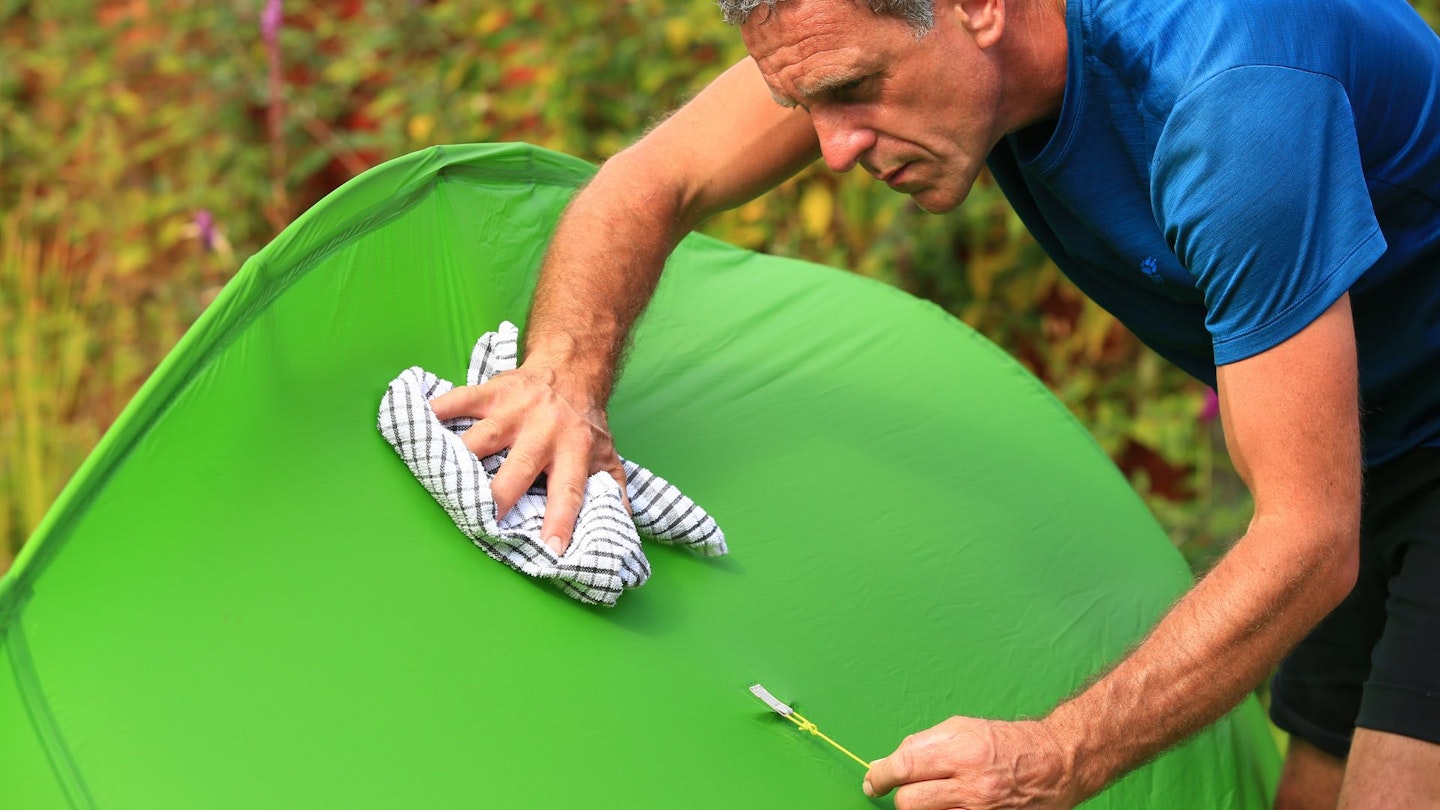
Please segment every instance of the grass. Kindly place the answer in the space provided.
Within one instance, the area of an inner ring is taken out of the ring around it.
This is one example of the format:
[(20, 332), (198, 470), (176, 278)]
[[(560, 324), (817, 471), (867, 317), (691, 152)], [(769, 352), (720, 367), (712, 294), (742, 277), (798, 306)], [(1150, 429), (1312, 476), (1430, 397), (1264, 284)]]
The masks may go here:
[(218, 290), (223, 265), (231, 264), (229, 257), (209, 256), (196, 245), (182, 246), (155, 260), (167, 266), (164, 272), (135, 272), (107, 240), (77, 227), (65, 214), (45, 216), (41, 208), (68, 209), (67, 201), (33, 187), (23, 188), (15, 205), (0, 213), (0, 415), (0, 547), (0, 574), (8, 569), (19, 549), (68, 480), (146, 377)]
[(98, 439), (102, 426), (80, 413), (87, 386), (96, 384), (90, 348), (97, 342), (95, 313), (102, 309), (101, 275), (79, 265), (75, 250), (60, 234), (67, 232), (64, 222), (47, 237), (32, 228), (33, 190), (28, 190), (20, 204), (0, 219), (0, 335), (0, 411), (9, 415), (0, 426), (0, 546), (0, 571), (9, 567), (22, 539), (32, 531), (70, 474)]

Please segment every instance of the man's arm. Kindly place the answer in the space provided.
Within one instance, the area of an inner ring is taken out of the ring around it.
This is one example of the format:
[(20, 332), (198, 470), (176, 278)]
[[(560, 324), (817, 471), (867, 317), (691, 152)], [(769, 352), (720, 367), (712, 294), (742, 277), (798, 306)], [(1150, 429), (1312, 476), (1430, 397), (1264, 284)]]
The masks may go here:
[(1023, 798), (1024, 806), (1068, 808), (1222, 716), (1270, 673), (1280, 658), (1349, 593), (1357, 574), (1362, 471), (1356, 350), (1349, 300), (1347, 295), (1300, 333), (1268, 352), (1219, 368), (1219, 391), (1228, 447), (1256, 502), (1249, 529), (1220, 563), (1171, 609), (1149, 636), (1110, 672), (1041, 721), (1009, 723), (958, 717), (907, 739), (894, 754), (874, 764), (864, 786), (875, 796), (898, 787), (896, 808), (988, 807)]
[(611, 441), (605, 413), (617, 367), (631, 328), (649, 301), (667, 257), (684, 235), (711, 215), (754, 198), (800, 170), (820, 154), (808, 114), (776, 104), (753, 61), (747, 58), (725, 72), (690, 102), (632, 146), (610, 159), (565, 212), (546, 256), (527, 325), (524, 363), (513, 373), (498, 376), (484, 386), (460, 388), (433, 401), (435, 412), (442, 419), (465, 415), (481, 418), (464, 436), (467, 446), (480, 456), (511, 448), (491, 486), (502, 516), (542, 472), (548, 473), (548, 507), (541, 535), (559, 552), (568, 545), (590, 473), (608, 470), (624, 488), (625, 479)]

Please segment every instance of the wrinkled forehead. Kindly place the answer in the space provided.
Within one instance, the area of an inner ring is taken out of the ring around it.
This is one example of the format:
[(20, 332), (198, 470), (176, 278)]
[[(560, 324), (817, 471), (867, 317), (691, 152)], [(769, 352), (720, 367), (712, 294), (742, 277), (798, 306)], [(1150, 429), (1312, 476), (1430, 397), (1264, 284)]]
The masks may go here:
[(740, 28), (746, 47), (773, 89), (797, 82), (803, 85), (827, 80), (826, 74), (855, 69), (878, 58), (877, 35), (893, 26), (904, 27), (904, 22), (875, 14), (854, 0), (782, 0), (772, 8), (758, 9)]
[(760, 5), (739, 28), (748, 50), (757, 60), (774, 52), (798, 47), (802, 48), (816, 40), (863, 33), (863, 17), (870, 17), (869, 12), (863, 12), (856, 0), (781, 0), (774, 5)]

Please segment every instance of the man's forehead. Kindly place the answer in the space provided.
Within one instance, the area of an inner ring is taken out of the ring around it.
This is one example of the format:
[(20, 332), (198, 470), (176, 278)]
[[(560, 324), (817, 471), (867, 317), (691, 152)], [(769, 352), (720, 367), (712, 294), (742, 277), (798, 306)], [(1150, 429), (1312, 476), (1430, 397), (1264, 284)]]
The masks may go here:
[(804, 58), (820, 48), (835, 48), (837, 43), (864, 36), (866, 19), (873, 16), (852, 0), (784, 0), (767, 9), (767, 14), (754, 14), (740, 26), (742, 37), (751, 55), (758, 60), (784, 51), (792, 59)]
[(803, 98), (791, 99), (776, 92), (777, 100), (783, 102), (804, 99), (859, 78), (872, 71), (880, 60), (878, 51), (866, 41), (866, 22), (873, 23), (873, 16), (850, 0), (786, 0), (775, 7), (785, 9), (762, 20), (754, 17), (741, 26), (745, 44), (774, 92), (777, 84), (785, 85), (785, 92), (799, 94)]

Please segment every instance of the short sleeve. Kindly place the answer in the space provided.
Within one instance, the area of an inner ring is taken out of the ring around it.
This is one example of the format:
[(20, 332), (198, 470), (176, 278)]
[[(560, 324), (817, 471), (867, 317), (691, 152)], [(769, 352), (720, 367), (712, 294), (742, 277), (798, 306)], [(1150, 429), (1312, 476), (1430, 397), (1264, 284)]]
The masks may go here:
[(1304, 328), (1340, 298), (1387, 249), (1369, 195), (1361, 163), (1352, 110), (1343, 87), (1329, 76), (1284, 67), (1254, 66), (1224, 70), (1187, 94), (1176, 104), (1159, 138), (1152, 168), (1152, 207), (1167, 242), (1203, 292), (1216, 366), (1236, 362), (1278, 345)]

